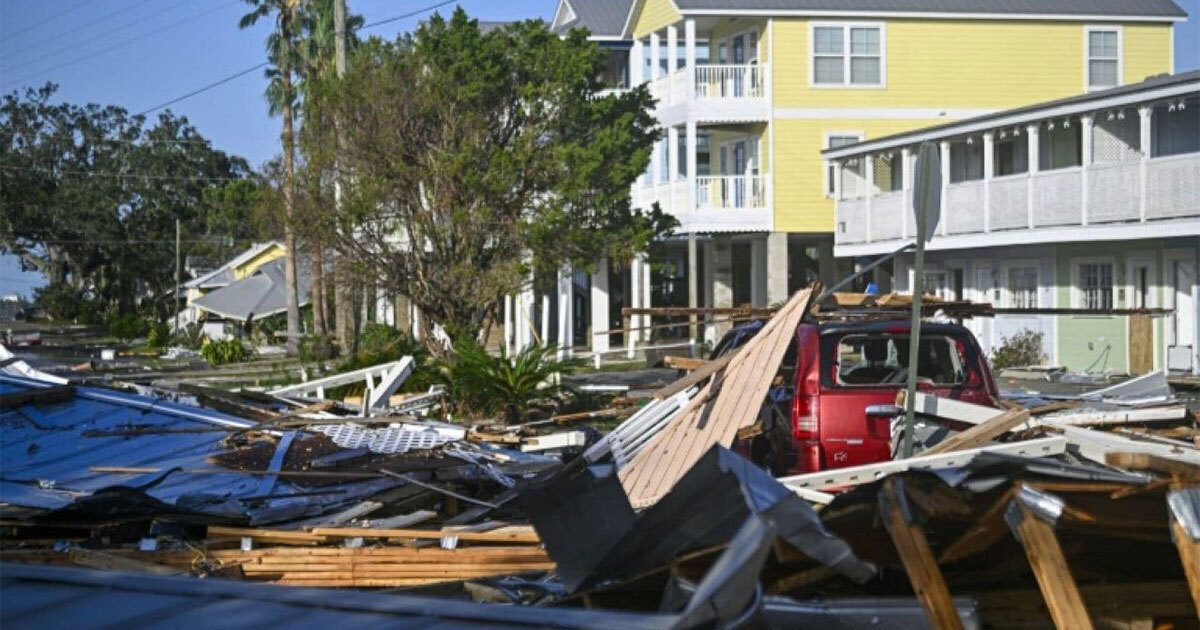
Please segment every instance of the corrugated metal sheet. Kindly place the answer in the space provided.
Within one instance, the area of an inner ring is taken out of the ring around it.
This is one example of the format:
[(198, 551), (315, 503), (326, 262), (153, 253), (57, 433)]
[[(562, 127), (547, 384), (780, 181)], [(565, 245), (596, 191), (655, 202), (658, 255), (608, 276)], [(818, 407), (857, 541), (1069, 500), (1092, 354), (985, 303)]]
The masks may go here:
[(147, 575), (40, 566), (6, 565), (0, 583), (5, 603), (0, 609), (0, 625), (13, 629), (125, 627), (130, 628), (372, 628), (419, 628), (423, 630), (462, 628), (619, 628), (647, 630), (672, 627), (677, 616), (563, 608), (478, 604), (457, 600), (340, 590), (280, 586), (215, 579)]
[[(224, 451), (220, 444), (226, 432), (151, 434), (128, 437), (84, 437), (84, 432), (149, 427), (161, 429), (199, 429), (226, 426), (250, 426), (252, 422), (215, 411), (107, 389), (79, 386), (74, 400), (55, 403), (26, 406), (0, 413), (0, 502), (20, 506), (53, 509), (70, 503), (74, 497), (114, 485), (138, 486), (156, 479), (160, 474), (112, 474), (91, 472), (93, 466), (202, 469), (221, 469), (208, 459)], [(173, 474), (146, 492), (168, 503), (174, 503), (181, 495), (199, 493), (237, 497), (254, 496), (260, 477), (232, 472), (228, 474)], [(376, 491), (396, 484), (385, 480), (338, 484), (345, 493), (326, 497), (304, 497), (303, 502), (316, 510), (323, 504), (331, 509), (369, 490)], [(0, 375), (0, 395), (46, 386), (40, 382)], [(286, 494), (298, 490), (283, 481), (276, 484), (271, 494)], [(263, 509), (274, 508), (297, 499), (282, 499), (263, 502)]]
[[(262, 265), (251, 275), (212, 292), (194, 301), (193, 306), (233, 319), (244, 320), (251, 315), (260, 319), (286, 310), (286, 287), (284, 271), (285, 258), (281, 258)], [(308, 264), (299, 261), (297, 267), (297, 291), (301, 306), (308, 303), (311, 281)]]
[[(1186, 17), (1186, 13), (1171, 0), (673, 0), (681, 11), (701, 9), (810, 11), (851, 13), (856, 12), (899, 12), (978, 14), (1114, 16), (1142, 16), (1172, 18)], [(580, 5), (585, 0), (575, 0)]]

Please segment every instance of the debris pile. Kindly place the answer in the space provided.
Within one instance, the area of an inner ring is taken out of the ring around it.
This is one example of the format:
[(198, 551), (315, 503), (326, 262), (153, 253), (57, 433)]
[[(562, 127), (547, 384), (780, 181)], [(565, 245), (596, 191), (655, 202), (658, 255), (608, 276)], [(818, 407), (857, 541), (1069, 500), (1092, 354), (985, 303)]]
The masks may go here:
[[(1195, 416), (1158, 372), (1081, 394), (1015, 393), (971, 403), (954, 392), (922, 387), (914, 394), (916, 455), (781, 475), (759, 461), (754, 439), (799, 431), (773, 397), (785, 370), (795, 379), (809, 359), (792, 351), (821, 321), (895, 317), (904, 299), (839, 297), (821, 302), (816, 286), (798, 293), (741, 345), (708, 361), (692, 361), (689, 374), (656, 392), (602, 437), (582, 430), (530, 437), (527, 429), (621, 413), (617, 408), (565, 415), (516, 427), (459, 425), (431, 418), (447, 395), (442, 389), (400, 398), (394, 393), (413, 366), (408, 359), (260, 393), (181, 387), (198, 405), (84, 385), (42, 381), (26, 372), (0, 374), (3, 433), (0, 526), (5, 595), (38, 585), (91, 585), (89, 576), (29, 565), (57, 565), (146, 574), (114, 576), (115, 589), (148, 590), (147, 579), (202, 604), (209, 595), (189, 587), (195, 576), (258, 582), (241, 596), (273, 607), (278, 589), (403, 589), (383, 600), (351, 592), (338, 612), (346, 623), (364, 609), (401, 617), (420, 613), (463, 628), (488, 618), (505, 627), (892, 627), (987, 628), (1198, 627), (1200, 604), (1200, 429)], [(869, 412), (886, 416), (872, 429), (895, 442), (905, 395)], [(360, 403), (328, 400), (327, 390), (363, 382)], [(306, 590), (305, 601), (335, 606), (319, 592)], [(829, 396), (821, 405), (866, 405)]]

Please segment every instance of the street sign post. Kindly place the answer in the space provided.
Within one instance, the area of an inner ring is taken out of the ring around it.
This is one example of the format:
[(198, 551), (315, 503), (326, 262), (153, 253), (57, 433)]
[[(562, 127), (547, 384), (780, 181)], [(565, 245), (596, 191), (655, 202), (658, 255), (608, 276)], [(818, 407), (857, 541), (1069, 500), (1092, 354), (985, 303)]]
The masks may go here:
[(941, 207), (942, 177), (941, 161), (938, 148), (932, 143), (927, 141), (920, 146), (916, 162), (913, 201), (917, 234), (912, 293), (912, 307), (905, 406), (905, 427), (903, 449), (904, 458), (911, 457), (913, 453), (913, 437), (915, 421), (915, 392), (918, 374), (919, 356), (919, 342), (921, 322), (921, 300), (923, 289), (923, 272), (925, 245), (931, 238), (940, 219)]

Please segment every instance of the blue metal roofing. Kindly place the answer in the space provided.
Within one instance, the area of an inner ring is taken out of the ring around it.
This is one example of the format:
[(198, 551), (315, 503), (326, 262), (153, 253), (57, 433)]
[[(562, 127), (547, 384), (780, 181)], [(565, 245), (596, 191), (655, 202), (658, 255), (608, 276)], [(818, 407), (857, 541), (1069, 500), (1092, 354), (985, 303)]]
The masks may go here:
[[(132, 474), (97, 473), (90, 470), (97, 466), (202, 469), (222, 469), (207, 459), (224, 451), (220, 444), (226, 432), (151, 434), (126, 437), (84, 437), (86, 431), (147, 427), (173, 429), (251, 426), (253, 422), (205, 408), (180, 404), (160, 399), (93, 387), (77, 386), (75, 399), (47, 404), (34, 404), (0, 412), (0, 503), (50, 509), (69, 504), (77, 496), (115, 485), (138, 486), (158, 478), (162, 473)], [(146, 493), (170, 504), (183, 495), (196, 493), (245, 497), (257, 494), (261, 477), (231, 471), (229, 475), (174, 473)], [(366, 491), (376, 491), (395, 485), (391, 480), (366, 481), (338, 485), (345, 494), (303, 498), (304, 504), (333, 506), (353, 499)], [(0, 375), (0, 395), (47, 386), (43, 382)], [(281, 479), (270, 493), (283, 495), (298, 490)], [(265, 502), (270, 508), (295, 499), (281, 499)]]
[(93, 571), (81, 569), (8, 564), (0, 577), (0, 590), (5, 604), (0, 608), (0, 624), (7, 629), (70, 627), (190, 628), (372, 628), (419, 628), (423, 630), (458, 628), (594, 628), (644, 630), (673, 627), (676, 615), (562, 608), (480, 604), (464, 601), (404, 595), (293, 587), (222, 580)]

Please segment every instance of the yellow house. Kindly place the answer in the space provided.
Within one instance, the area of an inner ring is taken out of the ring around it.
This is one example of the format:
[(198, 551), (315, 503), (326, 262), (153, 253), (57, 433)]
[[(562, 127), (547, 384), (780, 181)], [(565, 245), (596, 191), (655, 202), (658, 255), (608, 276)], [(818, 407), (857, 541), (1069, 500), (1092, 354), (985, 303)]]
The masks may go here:
[[(834, 261), (834, 178), (822, 150), (1100, 89), (1134, 83), (1153, 75), (1173, 72), (1173, 24), (1187, 16), (1172, 0), (1081, 1), (1077, 0), (1019, 0), (1002, 3), (954, 0), (561, 0), (555, 21), (588, 27), (583, 5), (629, 8), (619, 38), (608, 23), (601, 39), (610, 48), (614, 39), (628, 42), (629, 84), (646, 84), (658, 102), (655, 114), (664, 132), (649, 169), (631, 191), (636, 207), (657, 203), (680, 219), (676, 237), (652, 249), (652, 264), (637, 259), (592, 282), (593, 330), (605, 330), (603, 301), (618, 282), (626, 306), (773, 304), (813, 279), (834, 280), (852, 261)], [(880, 175), (875, 187), (900, 186), (901, 174), (893, 182)]]

